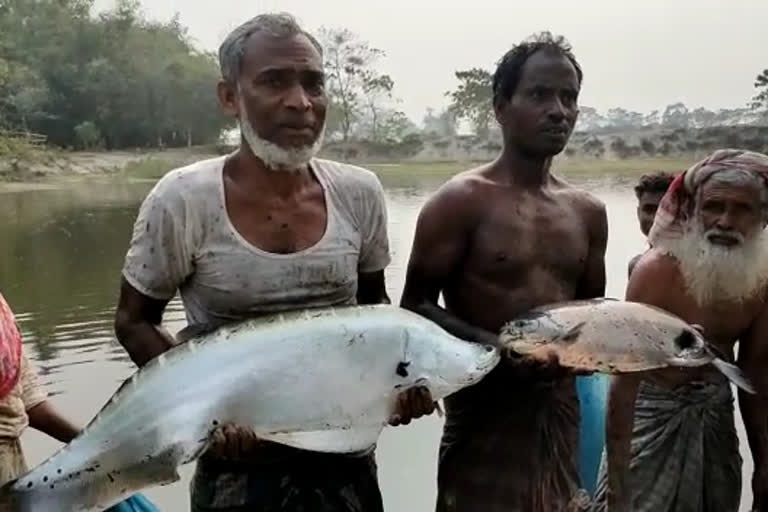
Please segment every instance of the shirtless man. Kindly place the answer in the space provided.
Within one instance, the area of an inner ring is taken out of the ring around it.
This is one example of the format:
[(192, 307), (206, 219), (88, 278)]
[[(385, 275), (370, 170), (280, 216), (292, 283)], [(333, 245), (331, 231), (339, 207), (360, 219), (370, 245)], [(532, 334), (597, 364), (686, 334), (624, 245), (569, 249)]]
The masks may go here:
[[(652, 225), (660, 202), (664, 194), (674, 178), (674, 175), (664, 172), (658, 172), (656, 173), (643, 175), (634, 189), (635, 194), (638, 201), (637, 212), (637, 216), (641, 231), (646, 238), (648, 236)], [(631, 275), (633, 268), (643, 254), (638, 254), (630, 260), (628, 267), (628, 274)]]
[[(164, 308), (178, 291), (185, 306), (189, 332), (256, 315), (303, 308), (390, 302), (385, 289), (384, 270), (390, 260), (384, 190), (373, 172), (350, 165), (314, 158), (321, 146), (328, 104), (321, 46), (288, 15), (265, 14), (248, 21), (229, 34), (220, 49), (222, 79), (218, 86), (219, 100), (225, 111), (239, 121), (243, 140), (234, 154), (195, 163), (172, 171), (159, 180), (140, 208), (125, 262), (115, 327), (118, 339), (139, 367), (177, 343), (161, 326)], [(256, 440), (252, 432), (242, 427), (227, 426), (217, 431), (212, 447), (199, 458), (191, 488), (192, 510), (239, 512), (263, 510), (330, 512), (381, 512), (382, 505), (373, 450), (350, 455), (318, 454)], [(434, 409), (424, 390), (410, 390), (402, 395), (394, 423), (404, 423)]]
[[(721, 150), (697, 164), (674, 181), (662, 201), (649, 237), (652, 248), (639, 260), (628, 284), (625, 299), (655, 305), (702, 327), (705, 335), (731, 362), (734, 358), (734, 344), (739, 341), (738, 364), (759, 392), (756, 396), (739, 391), (739, 400), (755, 467), (752, 483), (755, 511), (768, 511), (768, 425), (766, 421), (766, 370), (768, 363), (768, 237), (768, 156), (736, 150)], [(738, 512), (742, 485), (739, 443), (735, 429), (733, 396), (728, 380), (711, 365), (702, 368), (665, 370), (615, 378), (609, 396), (607, 427), (607, 482), (604, 470), (595, 509), (623, 512)]]
[[(443, 185), (427, 202), (419, 216), (401, 305), (433, 320), (461, 338), (492, 344), (504, 322), (536, 306), (559, 301), (603, 296), (605, 285), (604, 257), (607, 240), (606, 208), (600, 201), (549, 173), (552, 159), (564, 149), (576, 122), (582, 73), (567, 44), (547, 33), (512, 48), (499, 63), (493, 79), (494, 112), (503, 132), (504, 147), (498, 158), (489, 164), (459, 174)], [(556, 512), (565, 510), (580, 488), (578, 469), (579, 408), (574, 374), (552, 364), (545, 369), (526, 361), (505, 361), (483, 381), (446, 399), (446, 421), (440, 450), (437, 512)], [(445, 310), (437, 304), (441, 291), (445, 301)]]

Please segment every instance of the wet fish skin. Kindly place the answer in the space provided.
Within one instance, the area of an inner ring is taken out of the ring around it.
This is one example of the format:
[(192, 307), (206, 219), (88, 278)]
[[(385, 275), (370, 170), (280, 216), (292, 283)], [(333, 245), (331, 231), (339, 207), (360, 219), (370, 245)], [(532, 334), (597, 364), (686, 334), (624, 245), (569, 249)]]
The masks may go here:
[(607, 298), (561, 302), (533, 309), (505, 324), (500, 333), (500, 341), (508, 356), (525, 355), (546, 361), (551, 351), (555, 352), (562, 366), (612, 374), (635, 372), (674, 367), (698, 367), (711, 363), (739, 387), (754, 394), (754, 388), (737, 367), (721, 359), (713, 345), (709, 344), (700, 330), (666, 311), (650, 305)]
[(500, 361), (498, 348), (482, 346), (455, 338), (429, 320), (397, 306), (379, 305), (324, 309), (274, 315), (223, 326), (210, 333), (200, 334), (154, 359), (128, 379), (78, 437), (30, 472), (0, 489), (0, 510), (6, 512), (101, 511), (145, 488), (178, 481), (177, 467), (193, 461), (206, 449), (211, 432), (219, 425), (234, 423), (250, 426), (260, 438), (300, 448), (330, 452), (353, 452), (373, 447), (391, 415), (398, 394), (413, 386), (425, 385), (436, 401), (482, 379)]

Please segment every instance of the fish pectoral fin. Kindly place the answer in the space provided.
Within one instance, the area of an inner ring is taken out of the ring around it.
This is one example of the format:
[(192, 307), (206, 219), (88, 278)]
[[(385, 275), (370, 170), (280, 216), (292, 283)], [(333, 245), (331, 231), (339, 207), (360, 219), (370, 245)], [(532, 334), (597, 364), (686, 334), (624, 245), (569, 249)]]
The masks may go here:
[(571, 343), (576, 341), (581, 333), (582, 329), (586, 324), (586, 322), (580, 322), (572, 327), (567, 331), (558, 337), (553, 341), (558, 342), (562, 342)]
[(375, 446), (384, 427), (383, 425), (376, 425), (353, 426), (346, 428), (310, 431), (282, 432), (265, 433), (260, 432), (256, 435), (261, 439), (282, 444), (300, 449), (328, 453), (349, 453), (361, 451)]
[(755, 388), (739, 367), (728, 362), (716, 356), (711, 363), (732, 382), (738, 387), (751, 394), (756, 394)]

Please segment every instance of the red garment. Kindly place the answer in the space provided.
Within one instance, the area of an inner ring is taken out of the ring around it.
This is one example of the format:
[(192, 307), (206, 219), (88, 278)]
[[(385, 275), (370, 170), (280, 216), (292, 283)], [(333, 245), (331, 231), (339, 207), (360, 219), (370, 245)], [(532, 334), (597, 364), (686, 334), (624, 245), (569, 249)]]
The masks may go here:
[(677, 239), (682, 237), (690, 208), (696, 192), (714, 173), (730, 169), (739, 169), (756, 173), (768, 182), (768, 156), (758, 153), (742, 150), (727, 149), (716, 151), (708, 157), (694, 165), (686, 171), (677, 176), (671, 184), (660, 202), (653, 225), (649, 234), (649, 243), (654, 247), (658, 246), (663, 247), (665, 241)]
[(0, 293), (0, 399), (4, 398), (14, 387), (18, 381), (20, 373), (22, 346), (22, 339), (21, 334), (12, 311), (2, 295)]

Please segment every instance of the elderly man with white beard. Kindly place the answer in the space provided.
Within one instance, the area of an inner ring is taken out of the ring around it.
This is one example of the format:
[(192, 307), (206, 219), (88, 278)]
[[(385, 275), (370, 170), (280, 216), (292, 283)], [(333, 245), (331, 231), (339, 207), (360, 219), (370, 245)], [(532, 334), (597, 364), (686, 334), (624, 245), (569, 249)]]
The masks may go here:
[[(222, 76), (217, 95), (224, 110), (238, 120), (243, 138), (236, 152), (170, 171), (155, 186), (141, 206), (123, 268), (120, 298), (115, 321), (116, 336), (139, 367), (187, 337), (182, 333), (175, 339), (160, 326), (167, 302), (179, 291), (188, 322), (187, 334), (246, 317), (301, 308), (388, 302), (383, 271), (390, 261), (385, 198), (381, 184), (372, 171), (315, 157), (322, 144), (327, 104), (321, 45), (287, 14), (257, 16), (234, 30), (219, 48)], [(200, 457), (191, 487), (192, 511), (382, 512), (374, 452), (342, 455), (311, 453), (259, 440), (246, 427), (231, 425), (217, 430), (211, 448)], [(422, 389), (404, 392), (392, 424), (402, 424), (434, 410), (427, 391)]]
[[(768, 218), (768, 156), (741, 150), (719, 150), (677, 177), (661, 201), (649, 238), (652, 247), (637, 264), (627, 286), (626, 299), (660, 307), (701, 328), (706, 337), (727, 360), (734, 361), (734, 343), (739, 342), (737, 363), (756, 387), (757, 395), (739, 393), (739, 401), (754, 462), (752, 481), (755, 511), (768, 511), (768, 408), (766, 402), (768, 358), (768, 237), (765, 229)], [(637, 512), (738, 512), (742, 487), (742, 463), (734, 421), (734, 400), (729, 382), (711, 364), (703, 368), (665, 370), (615, 378), (609, 394), (606, 451), (594, 510)]]

